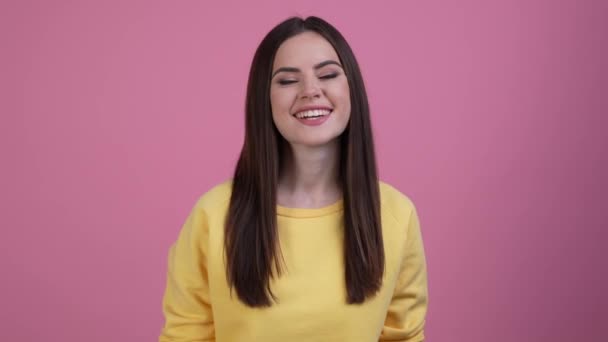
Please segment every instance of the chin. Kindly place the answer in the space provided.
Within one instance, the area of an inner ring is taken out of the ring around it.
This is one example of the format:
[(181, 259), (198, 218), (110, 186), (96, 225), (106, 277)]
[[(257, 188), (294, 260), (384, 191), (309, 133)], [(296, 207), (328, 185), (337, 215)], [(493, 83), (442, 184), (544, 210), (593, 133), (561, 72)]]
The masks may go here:
[(337, 137), (328, 138), (308, 139), (303, 139), (293, 143), (297, 145), (309, 147), (319, 147), (332, 145), (338, 141), (339, 136)]

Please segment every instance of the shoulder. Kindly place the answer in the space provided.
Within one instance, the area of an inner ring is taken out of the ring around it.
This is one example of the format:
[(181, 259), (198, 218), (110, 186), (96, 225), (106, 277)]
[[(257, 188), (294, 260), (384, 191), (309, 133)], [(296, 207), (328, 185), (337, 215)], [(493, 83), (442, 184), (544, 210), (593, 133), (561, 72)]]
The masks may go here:
[(379, 183), (380, 196), (382, 209), (387, 211), (399, 224), (406, 224), (409, 220), (410, 216), (416, 211), (415, 206), (411, 198), (392, 185), (382, 180)]
[(213, 186), (205, 192), (200, 195), (197, 200), (195, 206), (196, 210), (201, 210), (207, 212), (211, 212), (215, 211), (219, 208), (223, 207), (227, 204), (230, 199), (232, 191), (232, 179), (227, 179)]

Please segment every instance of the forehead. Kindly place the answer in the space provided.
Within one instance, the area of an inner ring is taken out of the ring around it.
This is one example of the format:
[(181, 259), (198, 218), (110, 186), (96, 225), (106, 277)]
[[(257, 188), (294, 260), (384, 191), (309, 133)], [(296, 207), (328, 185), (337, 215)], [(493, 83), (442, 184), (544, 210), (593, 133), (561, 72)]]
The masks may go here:
[(334, 60), (339, 62), (338, 56), (332, 45), (324, 38), (320, 35), (314, 32), (303, 32), (284, 41), (280, 46), (276, 53), (273, 65), (273, 69), (280, 67), (298, 67), (302, 68), (311, 67), (320, 62), (327, 60)]

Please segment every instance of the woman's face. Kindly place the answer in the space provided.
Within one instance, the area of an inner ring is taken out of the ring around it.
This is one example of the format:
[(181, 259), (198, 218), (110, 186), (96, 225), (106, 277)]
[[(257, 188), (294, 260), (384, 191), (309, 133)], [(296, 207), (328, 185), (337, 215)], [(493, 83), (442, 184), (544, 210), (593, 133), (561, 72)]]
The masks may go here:
[(273, 121), (281, 134), (291, 145), (319, 146), (331, 142), (342, 134), (346, 127), (350, 117), (351, 107), (348, 82), (339, 60), (338, 56), (331, 44), (318, 34), (313, 32), (304, 32), (288, 39), (282, 43), (276, 53), (273, 66), (270, 94)]

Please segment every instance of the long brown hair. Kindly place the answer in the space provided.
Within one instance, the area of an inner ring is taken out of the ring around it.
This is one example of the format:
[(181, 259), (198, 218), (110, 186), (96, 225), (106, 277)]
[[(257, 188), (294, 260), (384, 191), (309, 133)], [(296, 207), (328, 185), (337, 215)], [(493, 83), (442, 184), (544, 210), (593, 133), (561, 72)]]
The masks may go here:
[(381, 286), (385, 263), (380, 214), (379, 187), (368, 101), (361, 72), (352, 50), (337, 29), (318, 17), (311, 16), (305, 19), (293, 17), (281, 22), (266, 35), (255, 52), (249, 75), (245, 105), (246, 119), (244, 144), (234, 173), (231, 198), (226, 220), (224, 245), (225, 251), (227, 279), (231, 289), (235, 289), (240, 300), (250, 307), (271, 306), (271, 299), (277, 301), (270, 288), (270, 279), (282, 275), (282, 260), (278, 237), (276, 205), (277, 182), (281, 163), (281, 152), (287, 143), (273, 124), (269, 94), (272, 68), (276, 51), (285, 40), (305, 31), (313, 31), (324, 37), (336, 50), (348, 80), (351, 103), (351, 113), (349, 123), (340, 138), (340, 180), (343, 194), (344, 212), (344, 241), (345, 279), (348, 304), (361, 303), (375, 295)]

